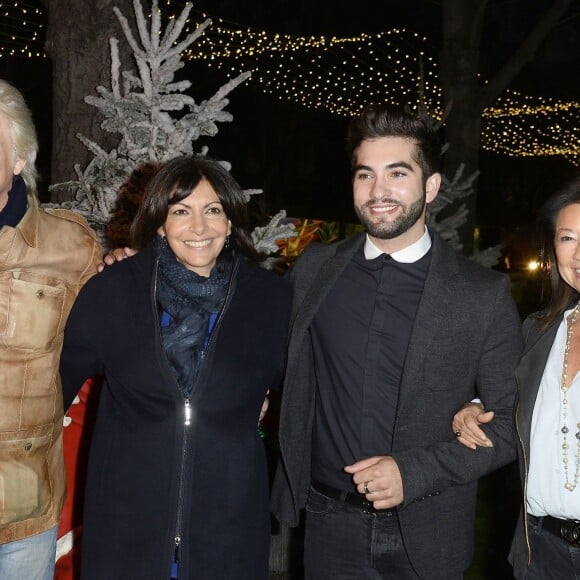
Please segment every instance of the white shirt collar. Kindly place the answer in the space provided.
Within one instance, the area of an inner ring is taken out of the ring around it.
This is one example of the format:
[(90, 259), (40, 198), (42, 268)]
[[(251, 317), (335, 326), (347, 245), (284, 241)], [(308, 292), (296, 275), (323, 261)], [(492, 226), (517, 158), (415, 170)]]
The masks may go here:
[[(394, 252), (390, 254), (391, 258), (400, 263), (412, 263), (417, 261), (423, 257), (428, 252), (432, 245), (432, 241), (426, 226), (425, 231), (423, 235), (420, 239), (404, 249)], [(367, 233), (364, 249), (365, 258), (368, 260), (374, 259), (385, 253), (376, 246), (371, 240)]]

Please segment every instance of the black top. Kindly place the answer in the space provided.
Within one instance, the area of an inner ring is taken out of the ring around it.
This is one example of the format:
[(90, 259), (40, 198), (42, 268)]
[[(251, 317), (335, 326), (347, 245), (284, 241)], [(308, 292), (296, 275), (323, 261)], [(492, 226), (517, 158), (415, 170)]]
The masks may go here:
[(20, 222), (24, 216), (28, 207), (26, 186), (22, 177), (16, 175), (13, 179), (13, 184), (8, 194), (8, 198), (5, 206), (0, 212), (0, 228), (6, 225), (12, 227), (16, 227)]
[(338, 488), (353, 491), (352, 476), (343, 471), (343, 467), (366, 457), (390, 453), (401, 376), (412, 327), (431, 259), (431, 251), (414, 263), (401, 263), (384, 254), (372, 260), (366, 260), (362, 247), (342, 274), (318, 310), (311, 328), (317, 382), (318, 386), (313, 441), (312, 479)]

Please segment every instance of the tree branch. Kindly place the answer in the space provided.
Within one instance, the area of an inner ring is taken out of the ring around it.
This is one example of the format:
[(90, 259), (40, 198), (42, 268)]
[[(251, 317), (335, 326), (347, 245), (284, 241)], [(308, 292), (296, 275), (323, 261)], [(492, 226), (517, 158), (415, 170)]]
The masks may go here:
[(474, 13), (473, 20), (471, 26), (471, 31), (472, 47), (470, 48), (477, 50), (479, 53), (483, 31), (485, 16), (488, 0), (480, 0), (480, 1)]
[(536, 24), (524, 41), (503, 66), (483, 88), (481, 93), (480, 110), (492, 105), (499, 95), (519, 73), (525, 65), (533, 59), (538, 48), (574, 0), (554, 0), (550, 8), (538, 20)]

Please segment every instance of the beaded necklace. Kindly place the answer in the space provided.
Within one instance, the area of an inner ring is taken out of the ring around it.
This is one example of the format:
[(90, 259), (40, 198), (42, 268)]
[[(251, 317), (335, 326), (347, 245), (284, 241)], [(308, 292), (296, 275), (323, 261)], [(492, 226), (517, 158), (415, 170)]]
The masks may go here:
[(564, 488), (569, 491), (573, 491), (576, 487), (580, 479), (580, 422), (576, 426), (578, 430), (575, 434), (576, 442), (575, 465), (575, 471), (573, 481), (569, 480), (569, 465), (570, 461), (569, 454), (570, 445), (568, 442), (568, 412), (569, 408), (568, 393), (572, 385), (568, 383), (568, 357), (575, 325), (577, 321), (580, 303), (578, 303), (569, 317), (567, 326), (561, 385), (562, 404), (561, 404), (563, 425), (561, 429), (562, 437), (562, 457), (565, 479)]

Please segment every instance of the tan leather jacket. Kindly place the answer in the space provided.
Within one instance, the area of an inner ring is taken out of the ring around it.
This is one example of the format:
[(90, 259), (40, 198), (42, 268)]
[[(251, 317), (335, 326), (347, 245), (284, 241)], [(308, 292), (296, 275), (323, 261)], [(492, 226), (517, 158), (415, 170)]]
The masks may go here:
[(35, 197), (28, 195), (28, 211), (16, 228), (5, 226), (0, 229), (0, 543), (22, 539), (43, 531), (57, 524), (64, 499), (66, 486), (62, 446), (63, 407), (58, 369), (65, 323), (73, 303), (81, 287), (96, 271), (96, 265), (103, 254), (94, 233), (83, 218), (67, 210), (41, 209)]

